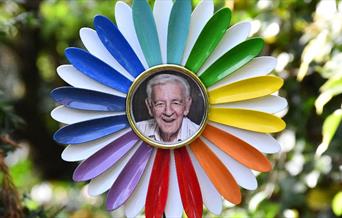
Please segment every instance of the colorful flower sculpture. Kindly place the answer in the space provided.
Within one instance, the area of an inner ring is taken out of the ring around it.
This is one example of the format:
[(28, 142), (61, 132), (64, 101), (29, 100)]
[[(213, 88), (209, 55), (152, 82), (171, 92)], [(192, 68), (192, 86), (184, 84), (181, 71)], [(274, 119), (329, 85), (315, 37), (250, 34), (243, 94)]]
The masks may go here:
[[(67, 161), (82, 161), (75, 171), (73, 177), (75, 181), (89, 181), (88, 193), (93, 196), (99, 195), (107, 191), (107, 210), (114, 210), (124, 206), (127, 217), (137, 216), (145, 206), (146, 217), (181, 217), (184, 210), (188, 217), (202, 217), (203, 203), (213, 214), (220, 214), (222, 209), (222, 197), (235, 205), (241, 202), (240, 186), (249, 190), (256, 190), (257, 182), (252, 170), (266, 172), (271, 170), (271, 164), (262, 153), (277, 153), (280, 149), (279, 143), (268, 133), (279, 132), (285, 128), (285, 122), (275, 114), (286, 109), (288, 101), (274, 94), (283, 85), (283, 79), (268, 75), (277, 64), (274, 57), (255, 57), (262, 51), (264, 44), (261, 38), (248, 38), (251, 27), (250, 22), (241, 22), (229, 27), (231, 12), (227, 7), (215, 12), (212, 0), (203, 0), (192, 12), (190, 0), (156, 0), (152, 12), (146, 0), (134, 0), (132, 8), (123, 2), (118, 2), (115, 7), (116, 26), (105, 16), (95, 16), (94, 21), (94, 30), (90, 28), (82, 28), (79, 33), (86, 50), (77, 48), (67, 48), (65, 54), (71, 65), (63, 65), (57, 68), (58, 75), (71, 86), (56, 88), (51, 94), (55, 101), (61, 105), (54, 109), (51, 114), (54, 119), (66, 125), (54, 133), (54, 139), (59, 143), (68, 145), (62, 153), (62, 158)], [(197, 78), (205, 93), (206, 110), (203, 114), (203, 121), (198, 132), (188, 142), (164, 147), (142, 138), (134, 124), (130, 109), (132, 102), (127, 100), (133, 91), (132, 87), (141, 76), (152, 69), (161, 69), (165, 66), (187, 72)]]

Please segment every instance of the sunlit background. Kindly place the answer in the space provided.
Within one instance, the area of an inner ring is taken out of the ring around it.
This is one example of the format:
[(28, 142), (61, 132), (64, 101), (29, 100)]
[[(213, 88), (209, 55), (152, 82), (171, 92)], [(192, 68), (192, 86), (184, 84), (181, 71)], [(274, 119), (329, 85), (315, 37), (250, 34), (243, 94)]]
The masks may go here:
[[(239, 218), (251, 217), (262, 218), (283, 217), (287, 218), (308, 217), (337, 217), (342, 215), (342, 130), (341, 126), (342, 112), (341, 106), (342, 80), (342, 0), (326, 0), (215, 0), (215, 8), (228, 7), (233, 10), (232, 24), (247, 20), (252, 22), (252, 36), (262, 36), (266, 43), (263, 54), (277, 57), (278, 63), (273, 73), (285, 79), (285, 84), (279, 94), (287, 98), (290, 106), (285, 117), (287, 124), (286, 130), (276, 136), (282, 147), (280, 154), (268, 155), (273, 164), (273, 172), (258, 174), (259, 188), (254, 191), (243, 190), (243, 203), (233, 207), (229, 202), (225, 202), (225, 209), (220, 217)], [(54, 88), (65, 84), (56, 74), (56, 67), (66, 62), (63, 52), (67, 46), (83, 47), (79, 37), (79, 29), (84, 26), (93, 27), (92, 20), (96, 14), (103, 14), (114, 20), (114, 0), (99, 1), (91, 0), (0, 0), (0, 186), (0, 218), (6, 213), (13, 215), (22, 214), (26, 217), (65, 217), (80, 218), (123, 217), (123, 212), (119, 210), (112, 213), (106, 212), (104, 205), (105, 194), (97, 198), (88, 196), (86, 183), (75, 183), (71, 181), (72, 172), (76, 165), (63, 162), (60, 157), (63, 147), (53, 142), (52, 135), (59, 127), (57, 123), (51, 119), (49, 113), (55, 105), (48, 93)], [(217, 217), (205, 211), (205, 216)], [(194, 7), (200, 0), (193, 0)]]

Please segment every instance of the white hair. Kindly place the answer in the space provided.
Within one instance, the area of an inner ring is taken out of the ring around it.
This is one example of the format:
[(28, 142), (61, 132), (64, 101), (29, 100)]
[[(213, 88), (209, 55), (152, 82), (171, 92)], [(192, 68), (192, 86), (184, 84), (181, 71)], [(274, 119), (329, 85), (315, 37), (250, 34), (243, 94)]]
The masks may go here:
[(159, 74), (151, 79), (147, 84), (146, 90), (148, 99), (151, 99), (152, 91), (152, 87), (156, 85), (162, 85), (168, 83), (174, 83), (181, 84), (183, 87), (185, 92), (185, 96), (188, 97), (190, 97), (190, 86), (187, 80), (179, 76), (174, 75), (170, 74)]

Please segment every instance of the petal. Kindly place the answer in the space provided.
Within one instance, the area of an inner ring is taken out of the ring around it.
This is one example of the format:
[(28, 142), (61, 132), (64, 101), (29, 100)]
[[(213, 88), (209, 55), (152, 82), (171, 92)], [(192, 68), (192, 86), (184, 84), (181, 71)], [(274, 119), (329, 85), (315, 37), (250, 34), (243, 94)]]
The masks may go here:
[(217, 189), (224, 198), (234, 204), (239, 204), (241, 201), (241, 194), (238, 186), (236, 182), (230, 173), (223, 164), (209, 148), (199, 139), (197, 139), (189, 145), (200, 164)]
[(188, 59), (185, 66), (187, 68), (193, 72), (197, 72), (201, 67), (210, 55), (214, 50), (222, 38), (228, 27), (230, 22), (231, 16), (231, 11), (227, 8), (223, 8), (215, 13), (210, 19), (205, 26), (201, 32), (195, 44), (192, 49)]
[(160, 218), (163, 214), (165, 207), (167, 199), (169, 181), (170, 165), (170, 150), (162, 149), (158, 149), (152, 170), (152, 171), (147, 193), (145, 207), (145, 214), (147, 218)]
[(190, 21), (190, 25), (189, 30), (187, 41), (182, 60), (182, 65), (184, 66), (197, 39), (205, 25), (213, 14), (214, 10), (214, 4), (212, 0), (202, 0), (197, 6), (192, 13)]
[(85, 51), (81, 49), (77, 48), (67, 48), (65, 51), (65, 55), (69, 61), (76, 68), (87, 76), (105, 85), (117, 90), (121, 92), (127, 93), (130, 86), (132, 82), (118, 72), (114, 69), (102, 61)]
[(210, 125), (220, 129), (233, 135), (239, 138), (254, 147), (261, 152), (266, 153), (276, 153), (280, 151), (280, 145), (271, 135), (267, 134), (254, 132), (246, 130), (244, 130), (232, 127), (220, 124), (219, 123), (209, 122)]
[(80, 33), (80, 37), (84, 45), (89, 52), (93, 55), (107, 64), (112, 67), (127, 78), (132, 81), (134, 80), (134, 77), (126, 71), (126, 69), (122, 67), (119, 63), (109, 52), (103, 44), (100, 39), (96, 31), (90, 28), (81, 28)]
[(94, 25), (97, 33), (102, 42), (107, 49), (120, 64), (134, 77), (138, 76), (142, 72), (145, 70), (139, 59), (127, 41), (118, 29), (107, 17), (98, 15), (94, 19)]
[(186, 213), (189, 218), (202, 217), (203, 209), (203, 204), (201, 192), (195, 171), (194, 170), (191, 160), (187, 151), (185, 147), (174, 150), (175, 156), (177, 175), (180, 193), (181, 193), (182, 202)]
[(207, 125), (202, 135), (227, 154), (247, 167), (257, 171), (264, 172), (270, 171), (272, 167), (270, 163), (265, 156), (256, 149), (247, 143), (232, 135), (219, 129), (209, 125)]
[(144, 143), (142, 144), (130, 160), (122, 171), (117, 179), (111, 188), (107, 196), (107, 202), (106, 206), (108, 210), (114, 210), (118, 208), (126, 202), (133, 192), (140, 180), (143, 174), (146, 167), (148, 161), (153, 151), (152, 147)]
[(191, 7), (191, 0), (177, 0), (173, 5), (170, 17), (168, 26), (167, 45), (167, 63), (172, 64), (180, 64), (182, 59), (184, 50), (188, 35), (192, 8)]
[(153, 10), (153, 14), (158, 34), (162, 59), (162, 63), (166, 64), (168, 62), (166, 61), (167, 55), (167, 39), (168, 25), (171, 11), (173, 4), (172, 0), (156, 0), (154, 4)]
[(134, 0), (132, 8), (134, 25), (137, 35), (139, 41), (146, 60), (149, 66), (151, 67), (162, 63), (160, 46), (159, 45), (158, 33), (150, 7), (147, 2), (148, 1), (142, 0)]
[(257, 57), (253, 59), (248, 63), (239, 69), (229, 76), (225, 78), (213, 85), (208, 88), (209, 92), (210, 91), (219, 87), (225, 86), (225, 85), (245, 79), (253, 77), (262, 76), (269, 74), (275, 67), (277, 62), (277, 59), (273, 57), (267, 56), (263, 56), (265, 57)]
[(82, 162), (75, 170), (73, 176), (73, 181), (86, 181), (96, 177), (101, 174), (108, 169), (125, 155), (139, 140), (133, 131), (131, 131), (122, 136), (97, 152), (89, 158)]
[(132, 11), (131, 7), (125, 3), (121, 1), (118, 1), (115, 6), (115, 18), (117, 26), (120, 31), (125, 38), (128, 42), (143, 65), (146, 70), (148, 67), (144, 55), (140, 46), (134, 26), (133, 20)]
[(118, 91), (102, 84), (90, 78), (81, 72), (71, 65), (62, 65), (57, 68), (57, 72), (60, 77), (66, 82), (70, 85), (75, 86), (73, 87), (88, 89), (118, 96), (122, 97), (126, 97), (126, 94)]
[(86, 142), (97, 139), (110, 134), (118, 131), (125, 128), (129, 127), (127, 119), (125, 114), (120, 116), (115, 116), (96, 119), (91, 120), (69, 125), (62, 128), (55, 132), (54, 137), (53, 135), (55, 141), (62, 144), (77, 144)]
[(201, 68), (198, 73), (198, 75), (200, 75), (211, 65), (219, 58), (232, 48), (234, 47), (245, 40), (248, 36), (251, 28), (251, 26), (250, 22), (241, 22), (234, 25), (227, 30), (224, 35), (222, 39), (219, 43), (206, 61)]
[(212, 121), (231, 126), (236, 127), (247, 130), (264, 133), (270, 133), (279, 132), (283, 130), (286, 126), (285, 122), (281, 119), (275, 116), (270, 114), (257, 111), (248, 110), (244, 109), (226, 108), (210, 108), (208, 119)]
[(283, 85), (283, 81), (280, 77), (270, 76), (261, 76), (247, 79), (232, 83), (209, 92), (209, 100), (210, 104), (217, 104), (233, 102), (246, 100), (265, 96), (271, 94), (279, 89)]
[(165, 217), (168, 218), (178, 217), (182, 217), (183, 209), (182, 203), (179, 186), (178, 183), (176, 167), (175, 159), (174, 155), (174, 151), (171, 151), (170, 172), (168, 195), (165, 210)]
[(51, 97), (57, 102), (69, 108), (85, 110), (101, 111), (124, 112), (126, 107), (125, 104), (125, 98), (120, 97), (116, 96), (91, 90), (77, 88), (71, 87), (61, 87), (54, 89), (51, 93)]
[(122, 158), (119, 161), (106, 171), (100, 175), (95, 178), (91, 180), (88, 186), (88, 191), (89, 195), (94, 196), (100, 195), (110, 189), (113, 184), (116, 180), (128, 162), (132, 157), (140, 146), (142, 142), (143, 141), (140, 141)]
[(254, 38), (243, 42), (233, 48), (227, 52), (216, 61), (206, 70), (200, 76), (200, 78), (206, 87), (210, 86), (221, 80), (249, 62), (253, 58), (260, 53), (264, 45), (264, 41), (260, 38)]
[(286, 99), (281, 97), (270, 95), (267, 96), (243, 101), (229, 103), (214, 105), (212, 105), (212, 107), (223, 108), (237, 108), (246, 109), (268, 113), (274, 114), (283, 110), (288, 106), (287, 101)]
[(74, 109), (68, 108), (62, 105), (55, 108), (55, 109), (51, 111), (51, 117), (55, 120), (62, 123), (67, 124), (72, 124), (89, 120), (101, 118), (105, 117), (114, 116), (124, 115), (126, 113), (124, 112), (105, 112), (91, 111)]
[(99, 139), (84, 143), (81, 144), (69, 145), (64, 149), (61, 155), (62, 159), (66, 161), (78, 161), (86, 159), (95, 153), (99, 150), (106, 146), (128, 132), (131, 131), (131, 128), (127, 128), (125, 129), (124, 129), (104, 137)]
[(222, 199), (220, 194), (217, 190), (204, 171), (195, 157), (193, 153), (189, 148), (188, 150), (189, 154), (192, 162), (195, 169), (201, 190), (203, 201), (208, 210), (216, 215), (217, 215), (221, 214), (222, 208)]
[(136, 217), (144, 207), (147, 193), (148, 185), (150, 179), (153, 163), (155, 158), (156, 150), (155, 148), (150, 158), (147, 165), (143, 175), (138, 185), (130, 197), (125, 204), (125, 215), (128, 217)]
[(255, 190), (257, 187), (257, 181), (252, 171), (229, 156), (204, 137), (201, 137), (201, 139), (215, 154), (222, 162), (227, 168), (234, 178), (239, 185), (244, 188), (250, 190)]

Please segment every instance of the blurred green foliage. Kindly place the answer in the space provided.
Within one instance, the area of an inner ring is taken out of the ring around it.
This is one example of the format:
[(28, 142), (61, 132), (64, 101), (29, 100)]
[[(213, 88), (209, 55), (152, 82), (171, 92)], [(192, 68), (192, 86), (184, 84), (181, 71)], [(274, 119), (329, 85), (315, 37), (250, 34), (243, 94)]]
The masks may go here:
[[(267, 45), (264, 50), (264, 55), (271, 55), (278, 59), (277, 66), (273, 73), (285, 78), (285, 84), (280, 94), (289, 100), (289, 109), (285, 117), (288, 129), (276, 136), (282, 146), (282, 153), (268, 156), (274, 165), (273, 172), (258, 175), (259, 188), (254, 191), (243, 191), (243, 204), (233, 207), (225, 201), (225, 209), (221, 217), (237, 218), (258, 217), (335, 217), (342, 215), (342, 132), (341, 127), (342, 111), (341, 107), (342, 79), (342, 0), (284, 0), (215, 0), (215, 9), (230, 7), (233, 11), (232, 24), (247, 20), (252, 21), (253, 35), (263, 37)], [(64, 49), (70, 46), (83, 47), (79, 37), (79, 29), (86, 26), (93, 27), (92, 20), (96, 14), (102, 14), (114, 20), (114, 9), (115, 1), (87, 0), (0, 0), (0, 91), (0, 136), (11, 134), (20, 146), (19, 150), (1, 141), (0, 149), (6, 152), (11, 151), (6, 159), (14, 184), (18, 187), (26, 217), (118, 217), (122, 216), (122, 211), (118, 211), (113, 214), (106, 212), (103, 205), (103, 197), (94, 198), (87, 195), (84, 185), (71, 182), (71, 174), (67, 174), (70, 180), (47, 180), (39, 170), (39, 166), (30, 159), (39, 153), (40, 143), (34, 142), (20, 129), (24, 124), (17, 114), (25, 118), (26, 125), (33, 129), (40, 123), (50, 134), (59, 127), (48, 115), (54, 105), (47, 92), (64, 83), (56, 76), (56, 67), (66, 62), (64, 55)], [(23, 111), (22, 102), (38, 111), (31, 121)], [(198, 4), (199, 0), (193, 0), (193, 5)], [(52, 152), (57, 158), (61, 154)], [(42, 140), (42, 146), (49, 146)], [(205, 212), (210, 217), (216, 216)], [(54, 165), (51, 161), (46, 165)], [(38, 80), (37, 84), (29, 86)], [(154, 0), (148, 2), (153, 5)]]

